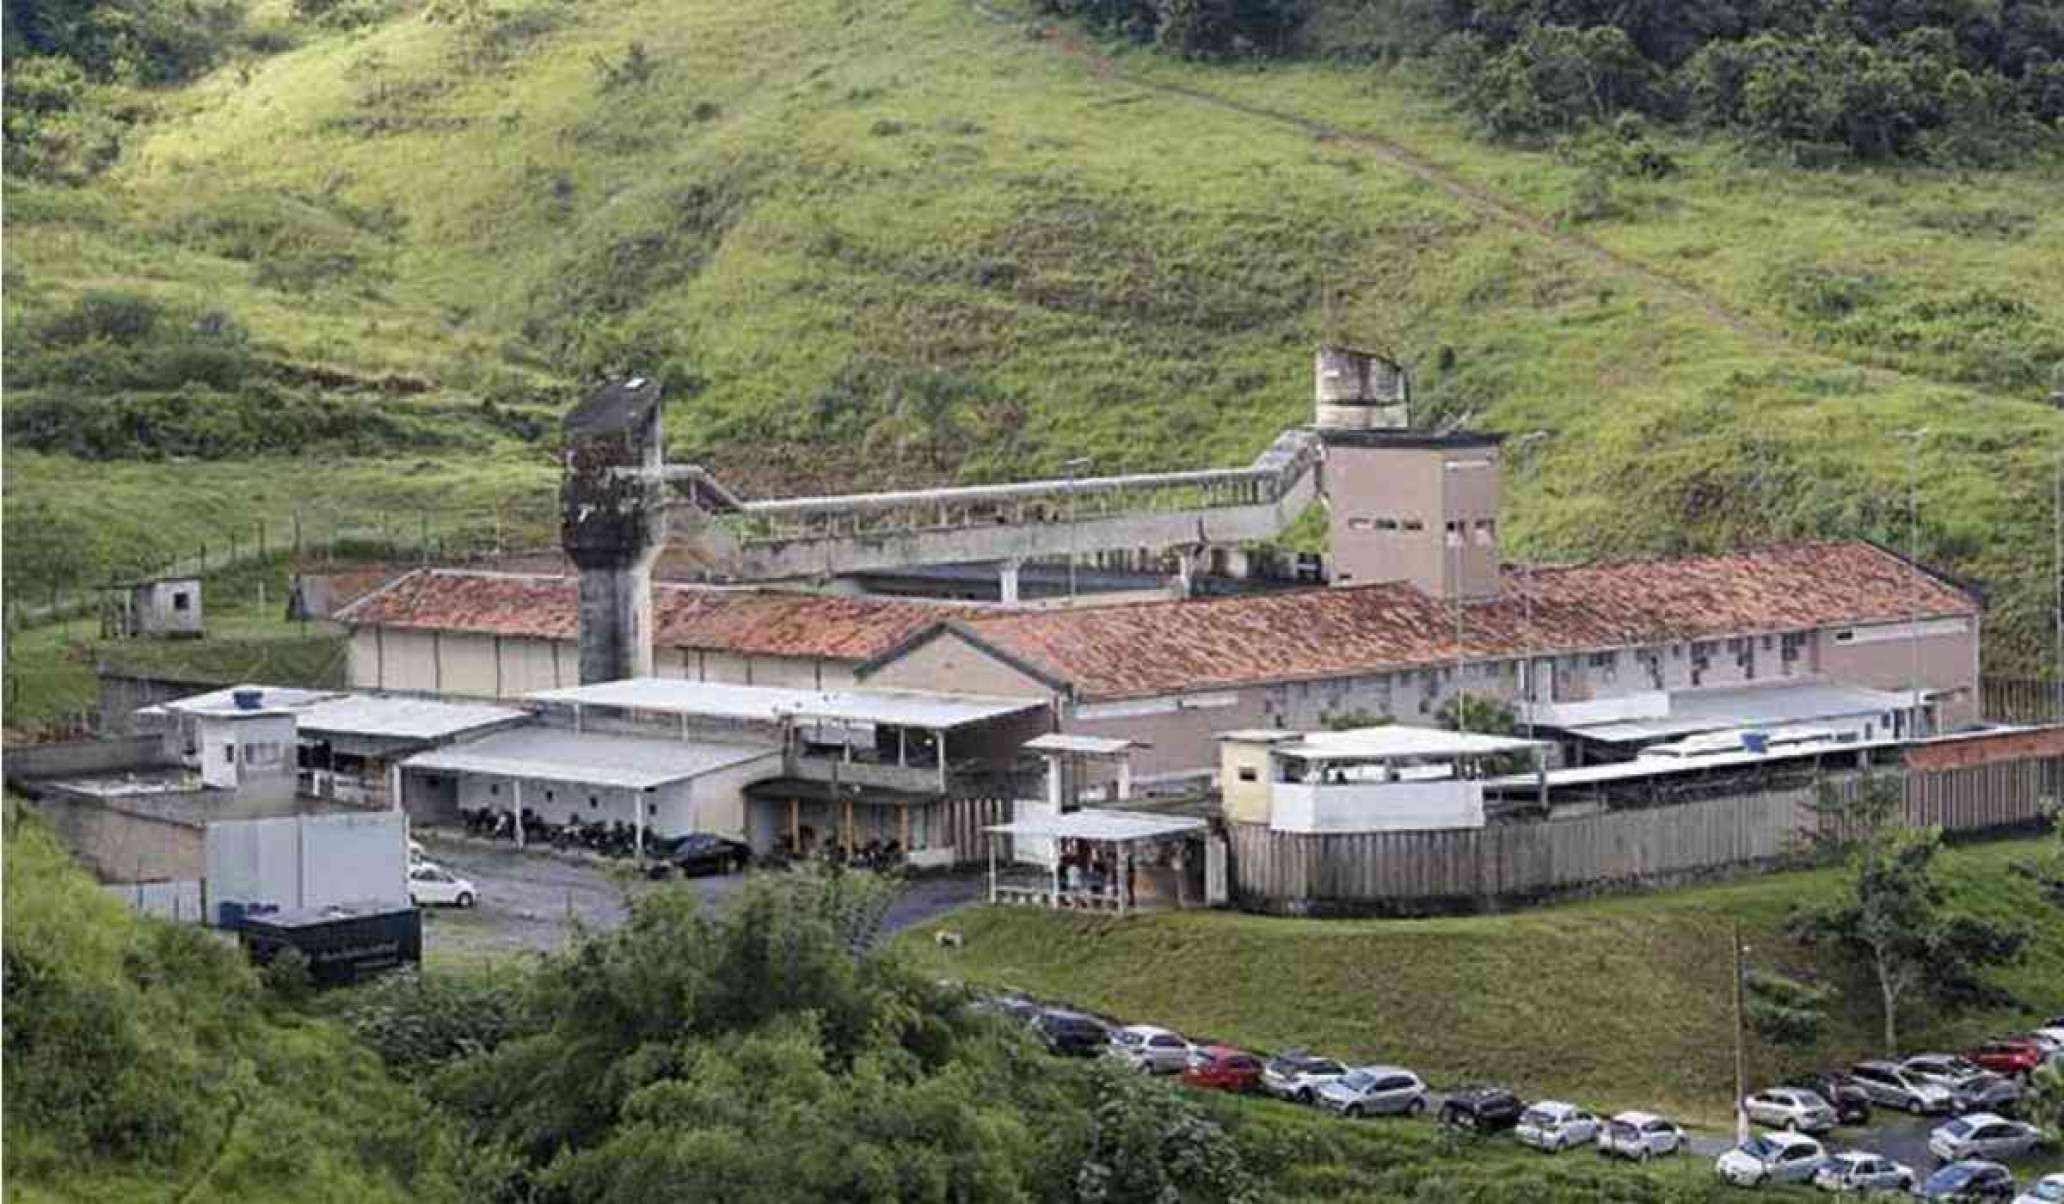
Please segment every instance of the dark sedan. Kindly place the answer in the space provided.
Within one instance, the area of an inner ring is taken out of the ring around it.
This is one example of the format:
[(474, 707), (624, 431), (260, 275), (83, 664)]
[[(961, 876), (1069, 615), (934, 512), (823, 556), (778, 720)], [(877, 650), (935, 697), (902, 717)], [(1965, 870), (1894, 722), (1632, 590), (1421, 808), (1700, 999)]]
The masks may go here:
[(1522, 1102), (1511, 1092), (1502, 1088), (1487, 1086), (1474, 1086), (1459, 1089), (1447, 1097), (1440, 1110), (1440, 1121), (1450, 1126), (1483, 1133), (1498, 1132), (1515, 1127), (1524, 1110)]
[(727, 873), (745, 869), (752, 861), (753, 853), (748, 845), (709, 833), (690, 833), (673, 842), (651, 865), (648, 872), (651, 877), (664, 877), (675, 872), (685, 876)]
[(1838, 1125), (1864, 1125), (1869, 1123), (1871, 1116), (1871, 1103), (1868, 1094), (1846, 1075), (1836, 1072), (1810, 1072), (1785, 1079), (1785, 1086), (1811, 1091), (1830, 1104), (1836, 1113)]
[(1088, 1057), (1101, 1055), (1110, 1044), (1110, 1029), (1104, 1022), (1087, 1014), (1061, 1009), (1048, 1009), (1039, 1013), (1031, 1024), (1051, 1052), (1062, 1055)]
[(1918, 1199), (1953, 1204), (1981, 1201), (2010, 1201), (2016, 1192), (2015, 1180), (2007, 1169), (1995, 1163), (1974, 1160), (1957, 1162), (1940, 1168), (1926, 1179), (1913, 1193)]

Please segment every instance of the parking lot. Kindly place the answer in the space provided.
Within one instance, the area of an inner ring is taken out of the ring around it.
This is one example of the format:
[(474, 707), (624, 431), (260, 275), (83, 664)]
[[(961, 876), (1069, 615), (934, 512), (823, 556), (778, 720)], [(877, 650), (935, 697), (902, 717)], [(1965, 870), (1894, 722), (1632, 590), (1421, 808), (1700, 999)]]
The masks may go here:
[[(431, 833), (420, 833), (428, 857), (475, 885), (478, 902), (471, 910), (442, 908), (425, 910), (425, 956), (434, 963), (478, 961), (560, 948), (575, 928), (608, 929), (622, 922), (626, 914), (625, 898), (656, 889), (684, 889), (714, 903), (738, 889), (747, 878), (738, 874), (715, 875), (653, 883), (638, 877), (628, 863), (605, 864), (564, 859), (542, 851), (519, 852), (512, 846), (442, 839)], [(890, 931), (921, 922), (981, 896), (982, 882), (976, 875), (919, 878), (908, 883), (887, 914)]]

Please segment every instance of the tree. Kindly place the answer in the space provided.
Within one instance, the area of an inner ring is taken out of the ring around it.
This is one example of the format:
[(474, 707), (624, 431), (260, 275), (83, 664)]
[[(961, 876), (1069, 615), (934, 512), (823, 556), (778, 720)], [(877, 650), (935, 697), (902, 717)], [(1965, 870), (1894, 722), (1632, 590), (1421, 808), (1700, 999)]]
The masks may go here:
[(1826, 1021), (1825, 1007), (1831, 992), (1774, 972), (1757, 970), (1748, 972), (1746, 984), (1747, 1020), (1758, 1036), (1775, 1044), (1798, 1047), (1810, 1046), (1818, 1039)]
[(1846, 841), (1851, 879), (1846, 897), (1831, 905), (1797, 911), (1789, 922), (1794, 937), (1807, 944), (1829, 944), (1868, 969), (1879, 990), (1886, 1053), (1897, 1051), (1898, 1008), (1916, 994), (1926, 994), (1943, 1006), (1989, 997), (1981, 970), (2017, 961), (2028, 934), (2022, 929), (1949, 909), (1943, 888), (1932, 876), (1932, 862), (1942, 843), (1939, 828), (1906, 828), (1899, 823), (1903, 788), (1898, 778), (1866, 777), (1853, 795), (1842, 797), (1825, 788), (1818, 808), (1838, 813), (1831, 839)]
[[(1492, 697), (1463, 692), (1453, 696), (1437, 710), (1436, 720), (1440, 727), (1450, 730), (1466, 730), (1472, 733), (1494, 735), (1512, 735), (1518, 728), (1516, 713), (1510, 705)], [(1458, 728), (1458, 716), (1463, 722)]]

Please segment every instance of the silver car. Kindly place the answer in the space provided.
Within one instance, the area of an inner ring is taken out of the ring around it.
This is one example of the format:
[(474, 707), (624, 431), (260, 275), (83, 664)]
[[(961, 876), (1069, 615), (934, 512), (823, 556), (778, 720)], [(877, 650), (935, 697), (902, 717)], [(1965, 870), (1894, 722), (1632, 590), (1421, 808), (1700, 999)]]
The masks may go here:
[(1807, 1089), (1782, 1087), (1754, 1093), (1744, 1098), (1744, 1108), (1751, 1120), (1764, 1126), (1812, 1134), (1825, 1133), (1837, 1127), (1838, 1119), (1833, 1108), (1817, 1094)]
[(1821, 1190), (1839, 1192), (1909, 1191), (1917, 1181), (1911, 1168), (1874, 1153), (1851, 1151), (1833, 1155), (1826, 1159), (1814, 1175), (1813, 1184)]
[(1894, 1063), (1879, 1061), (1858, 1063), (1850, 1072), (1850, 1077), (1866, 1094), (1873, 1104), (1897, 1108), (1918, 1114), (1940, 1114), (1952, 1111), (1954, 1100), (1949, 1091)]
[(1950, 1092), (1955, 1112), (2012, 1110), (2020, 1101), (2023, 1093), (2019, 1087), (2002, 1076), (1987, 1071), (1963, 1058), (1950, 1055), (1931, 1054), (1908, 1058), (1902, 1067), (1923, 1079)]
[(1148, 1025), (1132, 1025), (1113, 1031), (1107, 1054), (1132, 1069), (1151, 1074), (1178, 1074), (1185, 1068), (1190, 1050), (1190, 1043), (1174, 1031)]
[(1521, 1115), (1514, 1131), (1515, 1137), (1521, 1144), (1550, 1153), (1592, 1143), (1597, 1139), (1601, 1126), (1598, 1118), (1582, 1108), (1560, 1101), (1544, 1100), (1529, 1106)]
[(1813, 1178), (1825, 1156), (1823, 1146), (1813, 1138), (1789, 1132), (1774, 1132), (1759, 1135), (1744, 1144), (1721, 1155), (1716, 1162), (1716, 1172), (1727, 1183), (1738, 1186), (1758, 1186), (1768, 1183), (1805, 1183)]
[(2064, 1173), (2047, 1175), (2033, 1183), (2023, 1192), (2014, 1199), (2013, 1204), (2064, 1204)]
[(1991, 1113), (1975, 1113), (1946, 1123), (1934, 1129), (1929, 1141), (1929, 1150), (1945, 1163), (1972, 1159), (1999, 1160), (2022, 1156), (2038, 1148), (2044, 1141), (2043, 1132), (2031, 1125), (2007, 1119)]
[(1349, 1117), (1385, 1114), (1417, 1115), (1425, 1110), (1427, 1090), (1423, 1081), (1409, 1070), (1386, 1066), (1367, 1066), (1354, 1069), (1342, 1077), (1322, 1084), (1317, 1088), (1316, 1101), (1319, 1106)]
[(1305, 1103), (1314, 1103), (1318, 1089), (1326, 1083), (1339, 1079), (1348, 1073), (1348, 1068), (1337, 1060), (1311, 1054), (1302, 1050), (1287, 1050), (1270, 1059), (1265, 1065), (1261, 1081), (1262, 1089), (1273, 1097)]
[(1680, 1153), (1685, 1149), (1685, 1134), (1680, 1126), (1660, 1116), (1643, 1112), (1629, 1111), (1615, 1115), (1600, 1128), (1597, 1139), (1597, 1149), (1603, 1155), (1624, 1157), (1646, 1162), (1651, 1157)]

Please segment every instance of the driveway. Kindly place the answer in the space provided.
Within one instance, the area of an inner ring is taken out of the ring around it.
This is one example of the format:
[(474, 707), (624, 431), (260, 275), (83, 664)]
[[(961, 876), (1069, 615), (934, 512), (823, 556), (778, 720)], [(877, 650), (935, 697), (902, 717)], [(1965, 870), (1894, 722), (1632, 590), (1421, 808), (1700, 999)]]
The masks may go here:
[[(602, 865), (467, 841), (454, 841), (419, 832), (429, 858), (476, 884), (479, 904), (468, 912), (445, 908), (425, 910), (425, 954), (434, 961), (487, 961), (528, 952), (557, 950), (575, 929), (606, 930), (624, 921), (626, 898), (664, 887), (689, 890), (713, 904), (743, 886), (745, 874), (716, 875), (652, 883), (637, 876), (627, 863)], [(916, 924), (981, 897), (984, 886), (980, 875), (957, 875), (910, 880), (888, 911), (886, 926), (890, 932)]]

